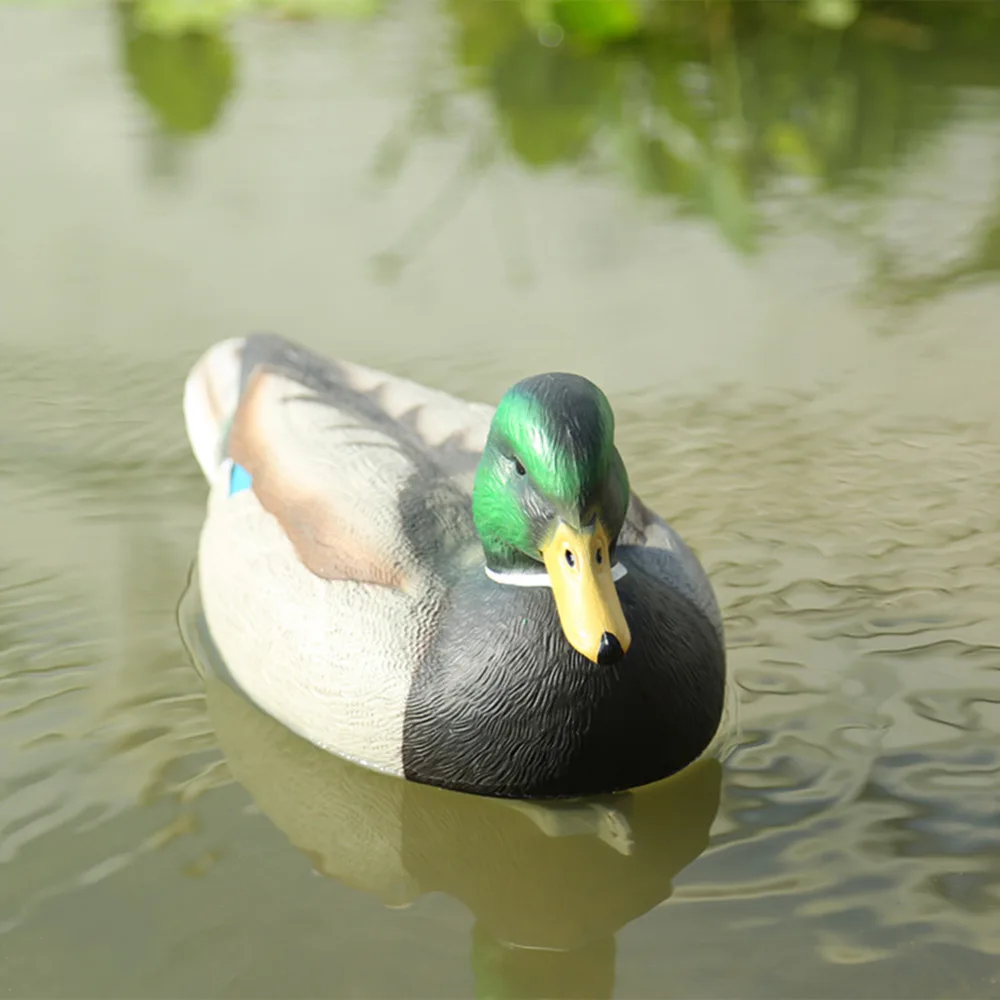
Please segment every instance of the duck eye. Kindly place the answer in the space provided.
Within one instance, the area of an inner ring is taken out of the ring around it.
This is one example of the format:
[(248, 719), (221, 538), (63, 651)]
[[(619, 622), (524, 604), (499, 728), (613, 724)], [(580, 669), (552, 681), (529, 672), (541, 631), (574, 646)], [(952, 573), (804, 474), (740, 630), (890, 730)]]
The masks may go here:
[(570, 549), (566, 549), (564, 554), (566, 562), (572, 568), (575, 564), (575, 559), (573, 554)]
[(526, 470), (520, 460), (515, 457), (514, 460), (516, 473), (520, 476), (524, 476), (526, 474)]
[(595, 555), (596, 561), (598, 565), (602, 564), (603, 560), (602, 549), (598, 548)]

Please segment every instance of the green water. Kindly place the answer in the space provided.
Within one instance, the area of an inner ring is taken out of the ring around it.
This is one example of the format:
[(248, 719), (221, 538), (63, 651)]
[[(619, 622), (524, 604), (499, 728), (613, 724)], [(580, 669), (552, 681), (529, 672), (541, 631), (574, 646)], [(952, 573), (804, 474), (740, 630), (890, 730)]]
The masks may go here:
[[(150, 0), (140, 7), (63, 3), (0, 6), (0, 996), (25, 997), (257, 997), (982, 998), (1000, 996), (1000, 281), (1000, 16), (991, 4), (685, 4), (474, 2), (235, 4)], [(526, 372), (572, 368), (598, 381), (611, 396), (633, 485), (693, 543), (709, 570), (724, 610), (742, 727), (733, 754), (631, 798), (553, 813), (475, 800), (371, 776), (307, 747), (192, 665), (205, 636), (187, 588), (206, 492), (184, 438), (179, 398), (186, 369), (213, 340), (269, 328), (328, 352), (489, 402)], [(276, 7), (324, 8), (316, 21), (274, 16)]]

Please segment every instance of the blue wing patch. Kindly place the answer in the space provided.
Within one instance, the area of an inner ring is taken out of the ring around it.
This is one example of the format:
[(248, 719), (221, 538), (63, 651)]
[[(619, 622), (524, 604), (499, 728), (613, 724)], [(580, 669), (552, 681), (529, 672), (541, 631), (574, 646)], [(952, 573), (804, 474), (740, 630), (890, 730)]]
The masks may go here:
[(252, 487), (252, 476), (246, 469), (237, 463), (233, 462), (231, 470), (229, 490), (230, 496)]

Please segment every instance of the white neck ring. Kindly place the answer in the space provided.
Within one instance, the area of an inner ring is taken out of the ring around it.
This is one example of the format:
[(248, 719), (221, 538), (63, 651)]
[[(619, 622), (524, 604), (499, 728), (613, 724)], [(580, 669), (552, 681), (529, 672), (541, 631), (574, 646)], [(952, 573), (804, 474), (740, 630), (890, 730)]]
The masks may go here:
[[(543, 569), (537, 570), (516, 570), (498, 571), (486, 566), (484, 571), (488, 577), (495, 582), (511, 586), (545, 588), (552, 588), (552, 583), (547, 571)], [(622, 563), (616, 563), (611, 567), (612, 577), (616, 582), (627, 574), (627, 569)]]

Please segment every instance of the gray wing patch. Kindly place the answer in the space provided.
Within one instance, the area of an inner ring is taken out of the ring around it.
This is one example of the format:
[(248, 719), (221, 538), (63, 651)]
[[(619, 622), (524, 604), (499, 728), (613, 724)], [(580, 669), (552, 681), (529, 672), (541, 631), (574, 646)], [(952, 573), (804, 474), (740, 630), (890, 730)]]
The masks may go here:
[(241, 385), (243, 392), (257, 368), (280, 374), (300, 384), (315, 404), (330, 406), (354, 418), (360, 424), (376, 428), (403, 449), (422, 473), (455, 475), (460, 478), (474, 472), (482, 452), (494, 408), (484, 404), (470, 403), (424, 386), (352, 363), (332, 361), (272, 334), (258, 334), (247, 337), (243, 353)]
[(229, 432), (229, 455), (252, 474), (254, 492), (263, 507), (279, 521), (304, 565), (319, 577), (394, 587), (414, 594), (442, 575), (474, 538), (469, 499), (472, 475), (480, 453), (474, 447), (487, 428), (490, 410), (359, 366), (331, 362), (273, 335), (248, 337), (242, 352), (240, 381), (243, 393)]

